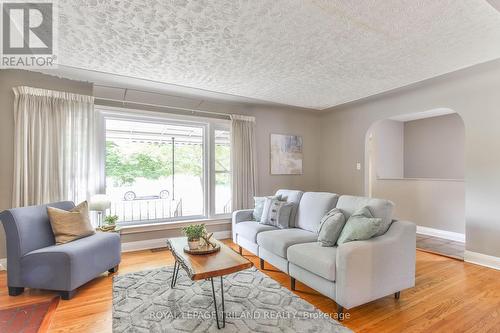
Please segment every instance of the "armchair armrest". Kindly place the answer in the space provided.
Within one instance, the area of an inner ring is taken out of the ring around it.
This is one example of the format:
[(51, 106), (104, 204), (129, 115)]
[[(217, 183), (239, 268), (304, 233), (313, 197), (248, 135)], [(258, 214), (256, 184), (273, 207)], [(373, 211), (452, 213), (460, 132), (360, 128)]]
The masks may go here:
[(394, 221), (388, 231), (383, 235), (364, 241), (354, 241), (340, 245), (337, 250), (336, 297), (337, 303), (348, 309), (411, 287), (415, 286), (416, 238), (416, 227), (414, 223), (406, 221)]
[(233, 212), (232, 217), (232, 235), (233, 241), (236, 241), (235, 232), (235, 227), (234, 229), (235, 224), (239, 223), (240, 222), (249, 221), (253, 220), (253, 209), (246, 209), (242, 210), (238, 210)]

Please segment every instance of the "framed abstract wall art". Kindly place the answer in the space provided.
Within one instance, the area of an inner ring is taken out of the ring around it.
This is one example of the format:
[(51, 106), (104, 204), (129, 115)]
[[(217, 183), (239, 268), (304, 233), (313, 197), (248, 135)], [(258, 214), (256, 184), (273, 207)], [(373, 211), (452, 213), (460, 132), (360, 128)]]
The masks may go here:
[(303, 140), (301, 136), (276, 134), (271, 134), (270, 142), (271, 158), (271, 175), (299, 175), (303, 173)]

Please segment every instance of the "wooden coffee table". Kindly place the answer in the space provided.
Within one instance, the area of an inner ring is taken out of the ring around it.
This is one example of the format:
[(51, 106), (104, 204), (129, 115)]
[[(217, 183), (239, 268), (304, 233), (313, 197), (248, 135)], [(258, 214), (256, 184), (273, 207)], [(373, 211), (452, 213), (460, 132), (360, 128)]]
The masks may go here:
[[(174, 269), (171, 281), (171, 288), (174, 288), (177, 281), (178, 273), (180, 266), (184, 269), (189, 277), (194, 281), (205, 279), (211, 281), (213, 299), (214, 303), (216, 319), (218, 329), (225, 327), (224, 299), (223, 276), (249, 268), (253, 266), (252, 262), (242, 256), (220, 241), (213, 240), (221, 246), (220, 251), (211, 254), (199, 255), (188, 254), (184, 252), (184, 247), (187, 246), (187, 237), (167, 238), (167, 246), (171, 251), (175, 259)], [(222, 315), (222, 324), (220, 326), (215, 292), (213, 278), (220, 276), (221, 283)]]

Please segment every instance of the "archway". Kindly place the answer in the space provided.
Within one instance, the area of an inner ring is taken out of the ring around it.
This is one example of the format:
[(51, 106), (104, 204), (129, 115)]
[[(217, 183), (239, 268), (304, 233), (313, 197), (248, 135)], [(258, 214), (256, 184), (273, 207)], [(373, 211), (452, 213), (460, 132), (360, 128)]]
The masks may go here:
[(416, 223), (421, 247), (462, 259), (465, 240), (465, 185), (464, 181), (465, 165), (465, 128), (462, 118), (451, 109), (441, 108), (412, 114), (406, 114), (377, 121), (371, 125), (366, 134), (365, 143), (365, 192), (367, 196), (386, 198), (396, 202), (394, 216), (399, 219), (406, 219)]

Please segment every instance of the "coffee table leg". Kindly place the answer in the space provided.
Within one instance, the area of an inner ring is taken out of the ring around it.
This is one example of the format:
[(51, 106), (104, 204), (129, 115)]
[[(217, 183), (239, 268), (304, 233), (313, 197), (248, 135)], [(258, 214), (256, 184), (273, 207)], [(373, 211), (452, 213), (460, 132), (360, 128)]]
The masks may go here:
[(178, 263), (177, 267), (176, 276), (175, 274), (174, 288), (176, 284), (178, 279), (179, 272), (181, 267), (180, 263)]
[(180, 266), (180, 264), (176, 261), (175, 260), (174, 267), (172, 277), (171, 284), (171, 288), (174, 288), (176, 283)]
[(221, 281), (221, 288), (222, 306), (222, 310), (223, 326), (221, 327), (225, 327), (225, 307), (224, 294), (223, 277), (223, 276), (220, 277)]
[(219, 320), (217, 306), (215, 291), (213, 280), (213, 278), (210, 278), (212, 289), (213, 298), (215, 311), (217, 325), (218, 329), (224, 328), (225, 326), (225, 306), (224, 297), (223, 282), (223, 278), (221, 275), (221, 286), (222, 306), (222, 326), (220, 325)]

